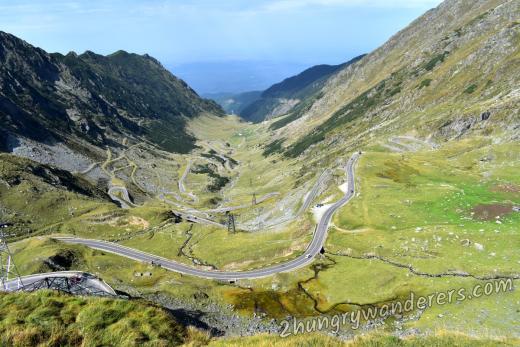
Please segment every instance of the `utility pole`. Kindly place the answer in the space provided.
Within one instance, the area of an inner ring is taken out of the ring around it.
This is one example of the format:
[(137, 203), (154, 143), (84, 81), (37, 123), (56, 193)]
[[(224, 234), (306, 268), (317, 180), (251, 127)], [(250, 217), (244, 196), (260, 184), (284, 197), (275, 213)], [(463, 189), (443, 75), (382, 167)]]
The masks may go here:
[(5, 229), (11, 225), (5, 223), (0, 223), (0, 284), (3, 290), (7, 290), (7, 283), (8, 281), (17, 279), (17, 289), (24, 287), (17, 269), (13, 261), (12, 260), (12, 256), (8, 247), (6, 239)]
[(256, 193), (253, 193), (252, 202), (252, 204), (254, 207), (257, 203), (256, 197)]

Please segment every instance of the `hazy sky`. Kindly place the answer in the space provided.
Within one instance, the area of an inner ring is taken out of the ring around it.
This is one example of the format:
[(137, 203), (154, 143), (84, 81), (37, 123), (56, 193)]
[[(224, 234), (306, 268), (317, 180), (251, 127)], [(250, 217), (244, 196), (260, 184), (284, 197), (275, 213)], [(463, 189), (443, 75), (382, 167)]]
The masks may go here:
[(107, 54), (120, 49), (138, 53), (148, 53), (169, 65), (203, 61), (250, 60), (287, 61), (307, 64), (343, 62), (358, 54), (371, 51), (428, 9), (438, 5), (441, 0), (195, 0), (191, 1), (169, 0), (84, 1), (64, 0), (20, 0), (12, 1), (0, 0), (0, 30), (12, 33), (48, 51), (65, 53), (71, 50), (81, 53), (86, 50)]

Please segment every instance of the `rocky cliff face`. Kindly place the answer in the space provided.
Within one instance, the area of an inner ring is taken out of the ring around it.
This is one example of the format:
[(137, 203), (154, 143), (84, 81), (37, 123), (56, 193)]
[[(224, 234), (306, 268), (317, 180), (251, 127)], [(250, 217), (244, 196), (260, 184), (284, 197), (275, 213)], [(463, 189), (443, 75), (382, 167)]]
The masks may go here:
[(320, 150), (331, 145), (341, 143), (359, 144), (398, 134), (411, 134), (427, 139), (442, 141), (457, 139), (471, 134), (495, 137), (496, 141), (507, 141), (519, 138), (520, 126), (519, 102), (520, 56), (520, 2), (511, 0), (447, 0), (437, 8), (428, 12), (392, 38), (382, 46), (358, 62), (347, 67), (329, 79), (320, 92), (321, 96), (307, 108), (301, 118), (291, 122), (277, 132), (277, 140), (286, 139), (286, 154), (296, 157), (313, 146)]
[(49, 54), (9, 34), (0, 32), (0, 130), (3, 134), (1, 144), (4, 150), (11, 146), (12, 139), (22, 138), (49, 144), (66, 143), (78, 150), (89, 151), (92, 147), (120, 146), (129, 140), (149, 142), (164, 150), (175, 152), (185, 152), (193, 148), (195, 139), (185, 132), (185, 120), (203, 113), (223, 114), (222, 109), (214, 102), (202, 99), (187, 85), (163, 68), (159, 62), (147, 55), (141, 56), (120, 51), (108, 56), (103, 56), (88, 52), (78, 56), (73, 53), (67, 55)]

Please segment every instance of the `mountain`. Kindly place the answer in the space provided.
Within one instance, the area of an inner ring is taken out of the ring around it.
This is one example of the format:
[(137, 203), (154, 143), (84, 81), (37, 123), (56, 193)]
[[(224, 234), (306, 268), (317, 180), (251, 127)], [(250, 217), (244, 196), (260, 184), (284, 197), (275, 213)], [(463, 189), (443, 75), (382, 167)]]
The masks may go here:
[(339, 148), (374, 144), (376, 140), (404, 134), (436, 142), (460, 139), (470, 135), (492, 136), (497, 141), (519, 140), (520, 136), (519, 92), (520, 72), (520, 5), (519, 1), (495, 0), (447, 0), (435, 9), (429, 11), (394, 36), (386, 43), (356, 63), (344, 67), (325, 82), (318, 93), (320, 97), (309, 101), (298, 120), (289, 115), (271, 124), (271, 129), (277, 130), (272, 143), (290, 157), (296, 157), (308, 150), (314, 153), (328, 153), (330, 148)]
[[(9, 224), (5, 237), (18, 241), (10, 247), (17, 269), (27, 275), (66, 267), (94, 273), (120, 292), (162, 305), (180, 322), (206, 331), (184, 330), (168, 324), (161, 335), (194, 337), (193, 344), (324, 345), (335, 342), (299, 333), (295, 327), (327, 317), (351, 318), (333, 333), (344, 341), (356, 335), (353, 343), (392, 345), (518, 345), (518, 292), (511, 291), (520, 275), (518, 252), (520, 216), (520, 2), (516, 0), (447, 0), (409, 25), (376, 50), (349, 65), (316, 68), (277, 84), (258, 97), (274, 101), (262, 110), (275, 110), (282, 99), (298, 100), (285, 114), (255, 124), (227, 115), (213, 102), (204, 101), (150, 57), (120, 52), (104, 57), (90, 52), (80, 55), (48, 54), (10, 36), (2, 35), (0, 75), (1, 141), (10, 153), (0, 153), (0, 222)], [(92, 314), (96, 321), (91, 325), (83, 313), (77, 316), (58, 312), (56, 301), (47, 295), (39, 313), (51, 310), (80, 330), (109, 345), (109, 336), (125, 335), (125, 341), (115, 345), (142, 345), (153, 340), (153, 328), (141, 333), (129, 324), (118, 334), (120, 309), (108, 314)], [(164, 258), (198, 269), (188, 273), (250, 271), (262, 276), (278, 270), (283, 272), (259, 280), (219, 281), (170, 272), (176, 268), (134, 261), (121, 246), (150, 254), (146, 259)], [(58, 240), (58, 235), (118, 243), (119, 255)], [(453, 290), (467, 294), (448, 305), (446, 300), (434, 300), (427, 306), (396, 311), (407, 302)], [(368, 334), (384, 324), (387, 335), (357, 336), (355, 330)], [(164, 317), (150, 309), (146, 316), (159, 326)], [(295, 272), (294, 259), (304, 256), (310, 262)], [(37, 331), (42, 341), (52, 335), (47, 324)], [(468, 300), (484, 284), (491, 294)], [(435, 334), (439, 326), (451, 326), (458, 333), (452, 337), (450, 330)], [(299, 336), (278, 337), (281, 330)], [(3, 299), (12, 307), (13, 293)], [(490, 332), (499, 339), (487, 342)], [(73, 341), (88, 341), (82, 334)], [(337, 329), (328, 319), (328, 330)], [(232, 100), (242, 106), (245, 99)]]
[(100, 148), (121, 146), (127, 142), (148, 142), (164, 150), (172, 152), (187, 152), (194, 147), (195, 138), (185, 131), (186, 120), (205, 113), (223, 115), (222, 109), (212, 101), (201, 99), (186, 83), (172, 75), (155, 59), (147, 55), (141, 56), (120, 51), (105, 57), (88, 51), (81, 55), (70, 53), (66, 55), (48, 53), (4, 32), (0, 32), (0, 130), (3, 134), (1, 146), (5, 151), (21, 138), (48, 144), (63, 143), (69, 147), (84, 153)]
[(237, 94), (229, 93), (221, 93), (203, 94), (204, 97), (215, 101), (229, 114), (241, 114), (241, 112), (251, 104), (259, 99), (262, 95), (262, 91), (251, 91)]
[(343, 68), (360, 60), (364, 56), (359, 56), (346, 63), (338, 65), (317, 65), (307, 69), (299, 74), (285, 79), (283, 81), (273, 85), (261, 93), (260, 98), (252, 99), (250, 93), (236, 95), (231, 99), (245, 100), (250, 100), (249, 105), (242, 106), (240, 111), (237, 111), (244, 119), (255, 122), (260, 122), (264, 120), (287, 114), (295, 110), (297, 105), (306, 99), (311, 97), (322, 88), (326, 80), (335, 73)]

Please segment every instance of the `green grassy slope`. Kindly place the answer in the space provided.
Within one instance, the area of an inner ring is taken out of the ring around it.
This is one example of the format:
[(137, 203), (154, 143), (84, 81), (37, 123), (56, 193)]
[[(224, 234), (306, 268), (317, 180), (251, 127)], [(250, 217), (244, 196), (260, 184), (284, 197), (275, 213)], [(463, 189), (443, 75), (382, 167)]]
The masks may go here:
[(178, 346), (185, 342), (186, 330), (181, 326), (164, 310), (141, 301), (134, 301), (110, 299), (74, 297), (46, 291), (40, 291), (33, 293), (26, 293), (0, 294), (0, 344), (11, 346), (131, 346)]
[(459, 334), (446, 332), (440, 332), (437, 336), (400, 338), (395, 336), (382, 334), (370, 334), (366, 336), (359, 337), (351, 341), (344, 342), (329, 336), (317, 334), (295, 336), (287, 338), (282, 338), (275, 336), (263, 335), (237, 339), (227, 339), (212, 341), (208, 346), (227, 346), (244, 347), (255, 346), (262, 347), (273, 346), (286, 347), (319, 346), (342, 347), (449, 347), (498, 347), (515, 346), (518, 342), (517, 340), (507, 339), (478, 339)]
[(9, 222), (15, 225), (9, 230), (13, 237), (27, 237), (48, 227), (62, 223), (84, 213), (100, 208), (116, 208), (107, 196), (102, 187), (98, 187), (85, 180), (66, 171), (44, 165), (8, 154), (0, 154), (0, 219), (5, 222)]
[(441, 331), (434, 335), (402, 338), (382, 333), (372, 334), (347, 341), (343, 341), (324, 335), (316, 334), (302, 335), (283, 338), (273, 335), (261, 335), (253, 337), (231, 338), (211, 338), (202, 332), (182, 327), (165, 310), (141, 301), (132, 301), (116, 299), (94, 298), (79, 298), (48, 291), (41, 291), (33, 293), (24, 293), (0, 294), (0, 343), (14, 347), (29, 346), (143, 346), (285, 346), (343, 346), (348, 347), (389, 346), (420, 346), (424, 347), (443, 346), (471, 347), (512, 346), (517, 345), (518, 341), (513, 339), (480, 339), (459, 334)]

